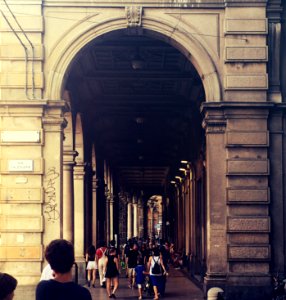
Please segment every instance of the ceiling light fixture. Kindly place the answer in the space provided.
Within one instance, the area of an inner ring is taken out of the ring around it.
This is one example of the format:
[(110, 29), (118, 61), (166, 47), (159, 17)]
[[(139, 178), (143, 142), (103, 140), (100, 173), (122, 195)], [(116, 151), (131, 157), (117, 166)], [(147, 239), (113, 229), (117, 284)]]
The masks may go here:
[(140, 55), (139, 50), (140, 49), (136, 48), (136, 52), (133, 57), (131, 61), (131, 65), (134, 70), (142, 70), (144, 67), (144, 63), (145, 63), (143, 58)]

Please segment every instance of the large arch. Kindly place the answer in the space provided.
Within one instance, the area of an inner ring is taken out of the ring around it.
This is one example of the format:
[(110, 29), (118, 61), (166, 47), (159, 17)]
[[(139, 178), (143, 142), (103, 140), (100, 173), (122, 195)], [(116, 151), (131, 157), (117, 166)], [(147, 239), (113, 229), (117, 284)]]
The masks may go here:
[[(221, 101), (221, 85), (217, 68), (211, 55), (203, 45), (205, 43), (199, 33), (190, 35), (186, 32), (191, 32), (195, 33), (196, 29), (192, 28), (181, 21), (177, 23), (175, 27), (172, 26), (173, 19), (167, 16), (164, 20), (151, 17), (142, 17), (142, 28), (152, 33), (159, 34), (161, 38), (182, 52), (196, 68), (202, 80), (205, 92), (207, 102), (217, 102)], [(90, 21), (94, 15), (84, 20), (79, 23), (67, 34), (58, 42), (56, 47), (52, 51), (47, 62), (47, 82), (45, 94), (46, 98), (52, 100), (61, 99), (67, 74), (70, 66), (77, 53), (92, 40), (104, 34), (109, 32), (126, 28), (126, 18), (110, 18), (99, 23), (95, 23)]]

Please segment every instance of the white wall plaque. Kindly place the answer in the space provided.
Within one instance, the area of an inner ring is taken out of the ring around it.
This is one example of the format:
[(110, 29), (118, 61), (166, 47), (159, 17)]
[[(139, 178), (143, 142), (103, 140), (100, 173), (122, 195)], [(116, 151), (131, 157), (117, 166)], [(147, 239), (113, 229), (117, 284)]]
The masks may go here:
[(39, 142), (40, 140), (40, 131), (2, 131), (1, 134), (1, 142)]
[(9, 160), (8, 163), (8, 171), (33, 171), (34, 169), (33, 160)]

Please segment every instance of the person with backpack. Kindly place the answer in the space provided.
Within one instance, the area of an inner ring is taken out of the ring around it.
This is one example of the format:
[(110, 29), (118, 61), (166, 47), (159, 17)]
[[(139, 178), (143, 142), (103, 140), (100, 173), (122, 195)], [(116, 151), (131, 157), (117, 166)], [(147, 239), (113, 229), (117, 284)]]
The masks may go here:
[(105, 284), (104, 267), (106, 255), (107, 247), (106, 248), (104, 242), (101, 241), (97, 250), (96, 251), (96, 258), (98, 269), (99, 274), (100, 286), (103, 288), (105, 288)]
[(160, 299), (159, 298), (159, 291), (161, 290), (162, 286), (163, 279), (163, 275), (168, 275), (165, 268), (162, 257), (158, 248), (154, 248), (152, 256), (149, 257), (149, 261), (148, 262), (147, 267), (151, 280), (153, 286), (154, 294), (154, 300)]

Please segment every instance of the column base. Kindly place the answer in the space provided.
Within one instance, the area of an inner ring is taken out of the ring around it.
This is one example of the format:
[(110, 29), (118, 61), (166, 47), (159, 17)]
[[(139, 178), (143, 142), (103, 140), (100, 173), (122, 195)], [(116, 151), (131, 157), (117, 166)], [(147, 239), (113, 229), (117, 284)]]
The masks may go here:
[(259, 274), (246, 275), (246, 274), (213, 274), (206, 274), (206, 277), (204, 279), (204, 285), (203, 289), (204, 291), (204, 295), (207, 299), (207, 293), (210, 288), (214, 287), (218, 287), (224, 290), (224, 299), (229, 300), (262, 300), (270, 300), (272, 292), (271, 281), (271, 277)]
[(76, 279), (78, 284), (82, 285), (86, 284), (86, 262), (81, 258), (76, 258), (77, 269), (77, 273), (76, 275), (76, 270), (74, 267), (73, 272), (73, 279), (76, 283)]
[(207, 293), (209, 289), (214, 287), (218, 287), (224, 290), (225, 292), (226, 282), (226, 274), (224, 273), (206, 273), (206, 275), (204, 279), (203, 290), (205, 298), (207, 298)]

